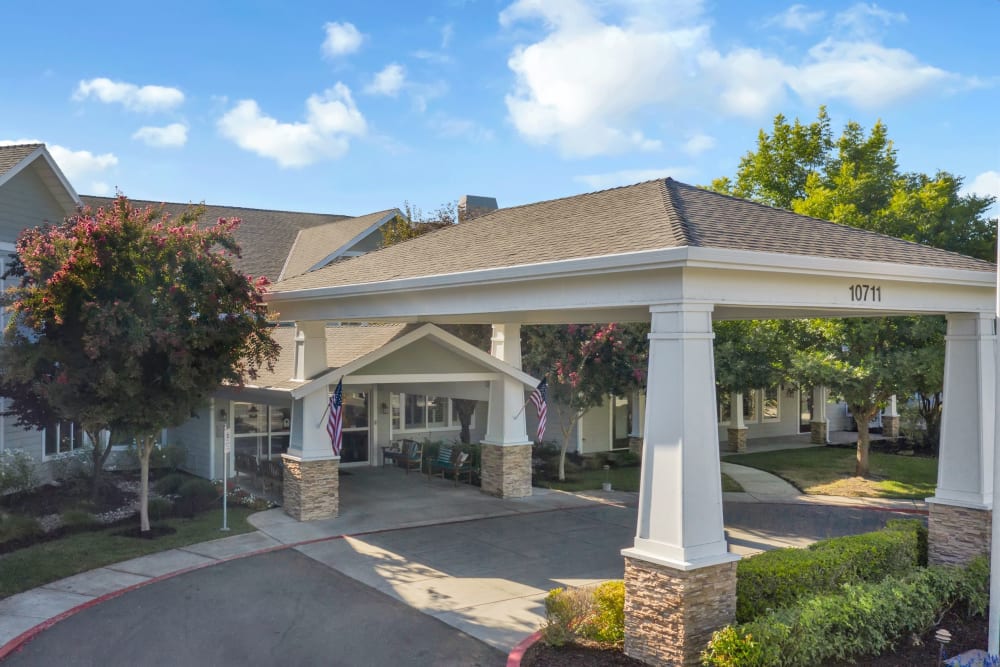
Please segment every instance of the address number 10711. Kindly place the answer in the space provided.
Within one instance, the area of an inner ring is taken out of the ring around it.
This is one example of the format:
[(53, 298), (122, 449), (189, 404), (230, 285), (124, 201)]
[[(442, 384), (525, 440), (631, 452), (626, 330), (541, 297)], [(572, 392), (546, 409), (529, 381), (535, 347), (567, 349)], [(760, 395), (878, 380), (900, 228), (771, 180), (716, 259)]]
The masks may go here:
[(849, 287), (851, 302), (881, 302), (882, 298), (881, 290), (881, 286), (869, 284), (854, 284)]

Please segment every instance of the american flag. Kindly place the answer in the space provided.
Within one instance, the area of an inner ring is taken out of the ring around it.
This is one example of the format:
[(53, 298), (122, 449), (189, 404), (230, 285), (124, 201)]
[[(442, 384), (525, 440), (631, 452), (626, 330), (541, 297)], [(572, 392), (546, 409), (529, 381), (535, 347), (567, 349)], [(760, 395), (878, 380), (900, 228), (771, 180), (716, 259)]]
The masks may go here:
[(331, 440), (333, 452), (335, 456), (340, 456), (341, 452), (342, 438), (342, 379), (341, 379), (330, 398), (327, 430)]
[(547, 418), (547, 378), (544, 378), (537, 386), (531, 394), (529, 399), (536, 408), (538, 415), (538, 424), (536, 442), (542, 442), (545, 431)]

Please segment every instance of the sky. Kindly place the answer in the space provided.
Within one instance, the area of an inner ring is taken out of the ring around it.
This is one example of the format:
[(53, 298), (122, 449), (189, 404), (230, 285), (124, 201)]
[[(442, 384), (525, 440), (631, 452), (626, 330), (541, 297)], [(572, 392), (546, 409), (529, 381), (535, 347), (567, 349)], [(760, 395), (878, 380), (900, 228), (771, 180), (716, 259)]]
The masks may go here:
[(0, 48), (0, 143), (43, 140), (79, 194), (124, 193), (132, 198), (357, 215), (410, 203), (428, 213), (467, 194), (497, 197), (500, 206), (518, 205), (668, 176), (696, 186), (729, 175), (777, 113), (809, 123), (826, 104), (836, 135), (850, 119), (868, 128), (880, 118), (887, 125), (902, 170), (932, 174), (941, 169), (963, 177), (968, 192), (1000, 196), (1000, 51), (995, 46), (1000, 0), (848, 2), (788, 2), (720, 0), (444, 0), (399, 1), (211, 0), (149, 3), (4, 0), (4, 34)]

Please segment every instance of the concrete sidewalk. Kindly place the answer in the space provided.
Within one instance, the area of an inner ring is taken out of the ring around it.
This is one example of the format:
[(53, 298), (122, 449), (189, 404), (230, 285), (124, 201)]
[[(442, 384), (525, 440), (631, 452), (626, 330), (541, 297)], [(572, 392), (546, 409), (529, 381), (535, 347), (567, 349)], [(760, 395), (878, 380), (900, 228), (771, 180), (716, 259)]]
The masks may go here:
[[(637, 493), (595, 491), (574, 494), (535, 488), (532, 497), (516, 500), (493, 499), (475, 488), (391, 469), (352, 470), (341, 478), (341, 517), (300, 523), (276, 508), (250, 517), (257, 531), (145, 556), (87, 572), (0, 600), (0, 659), (15, 645), (21, 633), (37, 633), (72, 613), (160, 579), (275, 549), (292, 549), (442, 620), (497, 648), (507, 649), (536, 628), (543, 615), (542, 599), (549, 588), (623, 576), (620, 549), (630, 545), (635, 532)], [(876, 501), (869, 499), (807, 497), (771, 474), (724, 462), (722, 469), (742, 484), (746, 492), (723, 494), (730, 508), (726, 521), (731, 550), (742, 555), (770, 548), (802, 545), (828, 535), (871, 530), (876, 515), (855, 508), (919, 511), (921, 504), (911, 501)], [(774, 504), (805, 506), (786, 513), (774, 512)], [(815, 512), (817, 504), (838, 507), (834, 512)], [(825, 520), (836, 524), (817, 531), (812, 528)]]

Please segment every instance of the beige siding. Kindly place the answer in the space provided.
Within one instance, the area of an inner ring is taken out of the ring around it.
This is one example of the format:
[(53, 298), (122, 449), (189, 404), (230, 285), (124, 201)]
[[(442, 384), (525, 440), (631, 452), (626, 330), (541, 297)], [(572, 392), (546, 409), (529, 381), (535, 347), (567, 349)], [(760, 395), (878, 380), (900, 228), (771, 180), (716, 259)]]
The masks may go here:
[(482, 372), (487, 369), (481, 363), (461, 356), (449, 348), (444, 347), (429, 339), (423, 338), (356, 371), (355, 375), (369, 375), (376, 374), (393, 375), (411, 373), (443, 373)]
[(38, 226), (45, 222), (59, 223), (64, 217), (64, 211), (40, 177), (34, 165), (24, 169), (0, 188), (0, 242), (13, 243), (24, 228)]
[(587, 411), (580, 420), (578, 427), (581, 433), (580, 453), (587, 454), (609, 451), (612, 447), (610, 418), (611, 419), (610, 406), (606, 400), (602, 405), (593, 408)]

